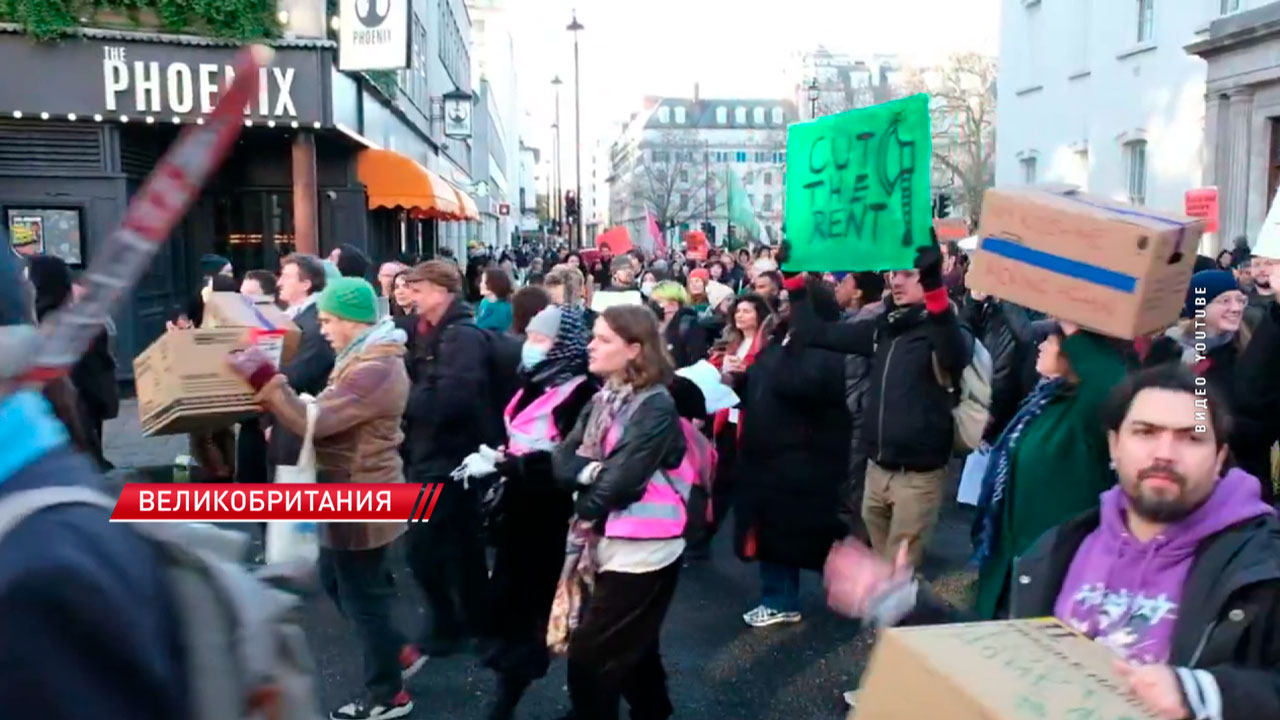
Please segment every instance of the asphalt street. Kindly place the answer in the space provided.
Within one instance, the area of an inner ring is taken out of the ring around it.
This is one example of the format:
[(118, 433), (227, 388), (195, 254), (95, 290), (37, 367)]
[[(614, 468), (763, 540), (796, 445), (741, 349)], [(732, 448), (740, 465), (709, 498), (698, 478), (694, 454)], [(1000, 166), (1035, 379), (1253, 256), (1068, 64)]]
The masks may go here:
[[(871, 637), (854, 622), (842, 619), (825, 610), (817, 573), (804, 573), (801, 582), (804, 622), (759, 629), (748, 628), (739, 617), (758, 601), (759, 583), (756, 567), (741, 562), (732, 554), (727, 529), (716, 539), (711, 560), (685, 567), (662, 636), (663, 655), (677, 717), (776, 720), (834, 720), (848, 715), (841, 693), (855, 687), (869, 655)], [(480, 666), (476, 655), (461, 654), (432, 661), (409, 683), (416, 707), (413, 717), (482, 720), (494, 680), (492, 672)], [(321, 692), (327, 710), (357, 696), (361, 687), (360, 653), (352, 630), (326, 598), (316, 597), (307, 604), (306, 629), (321, 678)], [(106, 430), (107, 457), (120, 467), (151, 467), (160, 475), (176, 455), (186, 452), (185, 437), (142, 438), (136, 426), (136, 411), (128, 404)], [(924, 573), (939, 580), (943, 594), (958, 598), (969, 575), (961, 570), (968, 550), (968, 514), (952, 505), (933, 541)], [(529, 690), (516, 715), (523, 720), (553, 720), (567, 711), (564, 663), (554, 662), (548, 675)], [(400, 629), (412, 638), (420, 633), (427, 618), (415, 584), (402, 560), (395, 567), (398, 595), (395, 612)]]

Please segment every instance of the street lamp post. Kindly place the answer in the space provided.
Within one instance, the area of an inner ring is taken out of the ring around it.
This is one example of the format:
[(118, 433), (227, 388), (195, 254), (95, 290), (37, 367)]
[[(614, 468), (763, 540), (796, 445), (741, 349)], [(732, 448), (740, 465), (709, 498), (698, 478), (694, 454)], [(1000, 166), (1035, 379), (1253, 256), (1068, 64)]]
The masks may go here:
[(585, 28), (577, 19), (575, 9), (571, 22), (566, 29), (572, 32), (574, 36), (575, 103), (575, 107), (576, 187), (575, 191), (577, 239), (573, 246), (581, 248), (583, 240), (583, 228), (581, 180), (582, 169), (581, 158), (580, 70), (578, 32)]
[(563, 227), (563, 197), (561, 163), (561, 142), (560, 129), (561, 125), (560, 114), (560, 87), (564, 84), (557, 74), (550, 83), (555, 88), (556, 106), (555, 122), (553, 126), (555, 133), (553, 145), (554, 159), (555, 193), (555, 217), (557, 224), (557, 235)]
[(817, 116), (816, 111), (817, 102), (820, 96), (820, 87), (817, 79), (815, 76), (808, 86), (808, 94), (811, 107), (811, 119), (816, 119)]

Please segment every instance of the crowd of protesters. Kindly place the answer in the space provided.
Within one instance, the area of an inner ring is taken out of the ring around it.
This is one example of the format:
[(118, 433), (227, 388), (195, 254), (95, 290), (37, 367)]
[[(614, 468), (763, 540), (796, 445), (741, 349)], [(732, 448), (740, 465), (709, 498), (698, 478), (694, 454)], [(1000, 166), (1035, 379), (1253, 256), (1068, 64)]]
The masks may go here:
[[(257, 482), (297, 460), (310, 401), (321, 481), (441, 483), (430, 524), (335, 524), (322, 530), (321, 586), (356, 628), (365, 664), (366, 696), (333, 710), (335, 720), (406, 717), (414, 706), (403, 680), (436, 658), (475, 648), (497, 676), (489, 717), (508, 718), (557, 653), (567, 654), (569, 718), (611, 720), (625, 698), (633, 718), (660, 719), (673, 715), (658, 638), (683, 567), (707, 561), (711, 541), (731, 515), (734, 554), (759, 567), (760, 596), (743, 600), (742, 622), (753, 628), (801, 622), (800, 571), (823, 572), (832, 609), (882, 625), (1052, 615), (1116, 650), (1132, 691), (1160, 717), (1280, 718), (1280, 529), (1271, 505), (1280, 427), (1280, 262), (1235, 251), (1197, 261), (1182, 321), (1153, 336), (1121, 341), (966, 288), (966, 255), (955, 244), (922, 246), (908, 270), (784, 275), (787, 245), (686, 253), (559, 249), (527, 243), (498, 254), (476, 247), (461, 267), (452, 257), (375, 266), (355, 247), (343, 246), (328, 257), (289, 255), (276, 273), (239, 270), (218, 255), (202, 258), (205, 293), (171, 316), (172, 331), (199, 325), (207, 292), (230, 291), (284, 308), (302, 333), (296, 353), (280, 368), (252, 347), (227, 360), (254, 388), (264, 413), (238, 430), (193, 435), (193, 452), (209, 479)], [(961, 466), (981, 476), (972, 540), (979, 583), (970, 608), (943, 602), (917, 574)], [(99, 386), (111, 369), (107, 331), (75, 379), (69, 418), (82, 427), (83, 451), (102, 463), (101, 426), (116, 404)], [(393, 620), (388, 551), (401, 537), (431, 618), (421, 638), (406, 638)], [(989, 356), (990, 399), (977, 442), (958, 443), (956, 379)], [(65, 272), (33, 262), (37, 314), (74, 291)], [(706, 362), (739, 402), (710, 411), (706, 392), (681, 372)]]

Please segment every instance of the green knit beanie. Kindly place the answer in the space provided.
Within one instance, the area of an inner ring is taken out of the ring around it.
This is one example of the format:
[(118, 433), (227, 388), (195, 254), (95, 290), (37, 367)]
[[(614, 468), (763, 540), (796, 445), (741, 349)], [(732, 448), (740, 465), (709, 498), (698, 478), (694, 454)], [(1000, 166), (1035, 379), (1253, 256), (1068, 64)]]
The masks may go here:
[(365, 280), (358, 278), (343, 277), (329, 280), (317, 301), (317, 309), (340, 319), (367, 324), (374, 324), (378, 322), (379, 316), (376, 294), (371, 285)]

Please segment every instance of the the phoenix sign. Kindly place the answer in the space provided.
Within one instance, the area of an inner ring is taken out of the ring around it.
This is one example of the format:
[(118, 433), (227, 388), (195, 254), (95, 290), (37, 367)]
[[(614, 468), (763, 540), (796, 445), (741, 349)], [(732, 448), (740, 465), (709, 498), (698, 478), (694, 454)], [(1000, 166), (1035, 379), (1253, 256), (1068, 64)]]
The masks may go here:
[(339, 68), (346, 71), (383, 70), (403, 69), (409, 67), (409, 22), (410, 16), (408, 0), (340, 0)]

